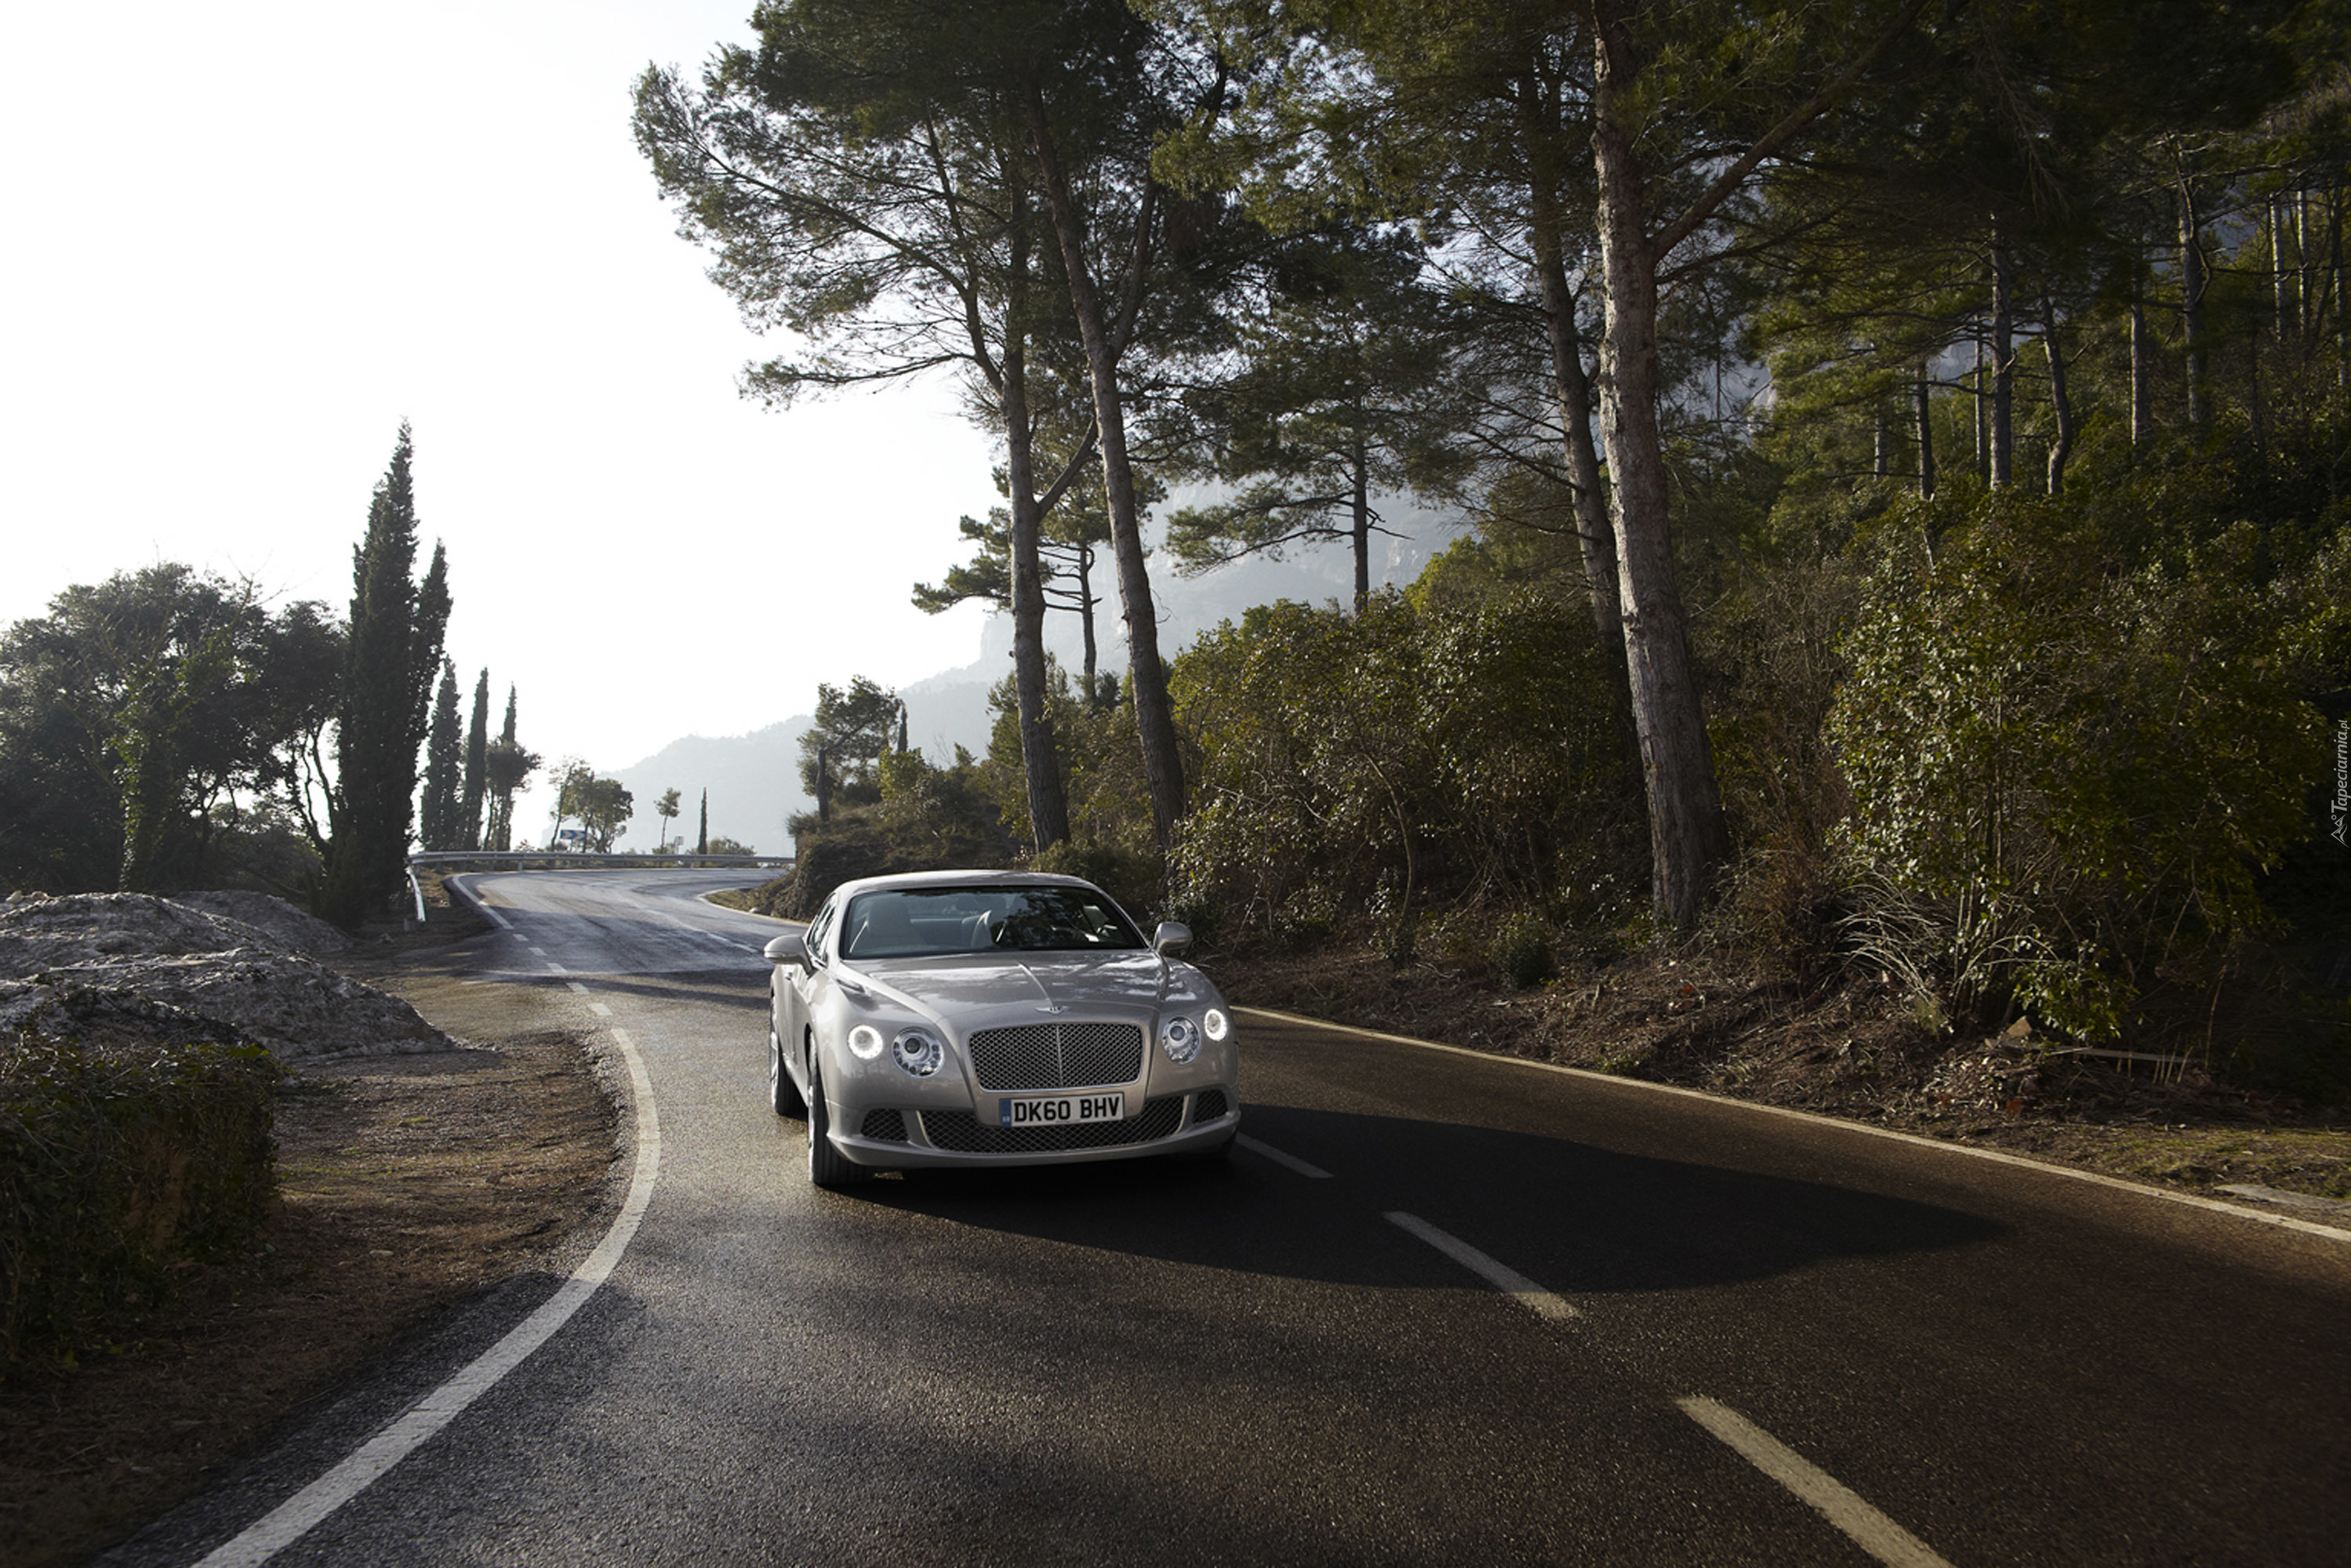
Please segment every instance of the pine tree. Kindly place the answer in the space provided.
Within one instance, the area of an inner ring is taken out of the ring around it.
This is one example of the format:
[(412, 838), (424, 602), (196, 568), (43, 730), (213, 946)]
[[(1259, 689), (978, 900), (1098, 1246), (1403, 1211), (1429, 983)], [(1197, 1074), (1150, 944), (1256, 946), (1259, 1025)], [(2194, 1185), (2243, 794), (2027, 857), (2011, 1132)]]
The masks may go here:
[(458, 788), (461, 762), (455, 667), (444, 658), (427, 736), (419, 836), (423, 847), (430, 852), (458, 848)]
[(418, 540), (412, 477), (413, 441), (403, 422), (386, 476), (375, 489), (363, 543), (355, 549), (349, 648), (339, 719), (335, 798), (330, 803), (333, 829), (322, 893), (323, 915), (353, 928), (393, 893), (402, 880), (413, 816), (420, 748), (429, 722), (432, 686), (450, 607), (444, 555), (438, 546), (422, 588), (410, 579)]
[(486, 717), (489, 692), (486, 667), (479, 673), (473, 700), (465, 752), (462, 792), (455, 847), (468, 852), (481, 849), (483, 841), (483, 813), (486, 799)]

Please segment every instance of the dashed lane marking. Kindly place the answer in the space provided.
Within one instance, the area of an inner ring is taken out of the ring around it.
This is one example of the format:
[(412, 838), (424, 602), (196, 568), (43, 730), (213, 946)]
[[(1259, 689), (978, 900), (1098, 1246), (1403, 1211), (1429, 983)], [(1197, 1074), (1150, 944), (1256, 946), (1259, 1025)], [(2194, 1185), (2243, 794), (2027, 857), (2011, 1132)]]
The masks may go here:
[(608, 1005), (600, 1001), (591, 1001), (588, 1005), (590, 1011), (600, 1017), (609, 1019), (613, 1016), (613, 1009)]
[(661, 1153), (661, 1133), (649, 1075), (639, 1051), (624, 1029), (610, 1030), (627, 1064), (636, 1111), (636, 1163), (624, 1206), (604, 1238), (554, 1296), (488, 1350), (319, 1479), (202, 1560), (197, 1568), (257, 1568), (361, 1492), (448, 1424), (567, 1323), (612, 1272), (639, 1228), (654, 1186)]
[(1710, 1398), (1694, 1396), (1677, 1400), (1680, 1408), (1706, 1429), (1816, 1511), (1875, 1558), (1892, 1568), (1951, 1568), (1946, 1560), (1848, 1488), (1734, 1410)]
[(1384, 1218), (1461, 1264), (1545, 1320), (1562, 1322), (1577, 1317), (1577, 1310), (1568, 1301), (1472, 1246), (1407, 1212), (1387, 1211)]
[(1311, 1179), (1332, 1179), (1331, 1173), (1248, 1134), (1237, 1134), (1235, 1142), (1243, 1149), (1290, 1170), (1296, 1174)]

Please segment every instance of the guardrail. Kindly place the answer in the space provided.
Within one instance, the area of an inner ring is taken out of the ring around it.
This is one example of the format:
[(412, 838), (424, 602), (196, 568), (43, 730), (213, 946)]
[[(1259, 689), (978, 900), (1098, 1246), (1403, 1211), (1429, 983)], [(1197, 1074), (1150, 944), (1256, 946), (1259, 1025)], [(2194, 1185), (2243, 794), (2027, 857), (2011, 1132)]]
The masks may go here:
[(411, 868), (477, 866), (489, 870), (614, 868), (618, 867), (767, 868), (788, 870), (795, 863), (793, 857), (784, 856), (636, 852), (602, 854), (550, 850), (519, 850), (502, 852), (423, 852), (407, 856)]
[(789, 870), (796, 862), (792, 857), (677, 853), (590, 853), (545, 850), (500, 852), (423, 852), (407, 856), (407, 874), (414, 904), (416, 925), (423, 925), (426, 917), (423, 892), (415, 873), (420, 869), (475, 869), (492, 872), (502, 871), (605, 869), (622, 867), (711, 869), (733, 868)]

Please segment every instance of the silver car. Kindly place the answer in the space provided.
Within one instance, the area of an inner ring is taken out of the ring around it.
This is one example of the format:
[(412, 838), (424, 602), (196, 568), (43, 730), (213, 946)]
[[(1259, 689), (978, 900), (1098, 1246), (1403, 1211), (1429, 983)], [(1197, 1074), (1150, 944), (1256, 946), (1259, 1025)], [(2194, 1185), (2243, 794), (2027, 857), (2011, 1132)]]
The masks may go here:
[(1214, 985), (1179, 956), (1191, 939), (1184, 925), (1165, 922), (1148, 943), (1114, 901), (1087, 882), (1061, 875), (972, 871), (877, 877), (842, 884), (807, 926), (767, 944), (772, 967), (768, 1072), (775, 1113), (809, 1120), (809, 1177), (819, 1187), (841, 1187), (883, 1169), (1075, 1163), (1166, 1154), (1223, 1155), (1238, 1129), (1238, 1055), (1231, 1014)]

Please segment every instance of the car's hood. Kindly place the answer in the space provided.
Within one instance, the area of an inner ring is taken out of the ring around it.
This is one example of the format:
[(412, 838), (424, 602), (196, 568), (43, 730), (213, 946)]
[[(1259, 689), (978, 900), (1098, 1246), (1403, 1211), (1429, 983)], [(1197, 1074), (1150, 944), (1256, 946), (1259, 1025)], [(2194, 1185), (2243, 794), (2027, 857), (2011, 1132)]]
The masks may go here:
[(1168, 963), (1151, 951), (1124, 951), (1113, 954), (1033, 953), (851, 961), (843, 969), (882, 996), (963, 1030), (1044, 1022), (1057, 1017), (1130, 1017), (1147, 1027), (1165, 998), (1211, 995), (1204, 977), (1187, 965)]

